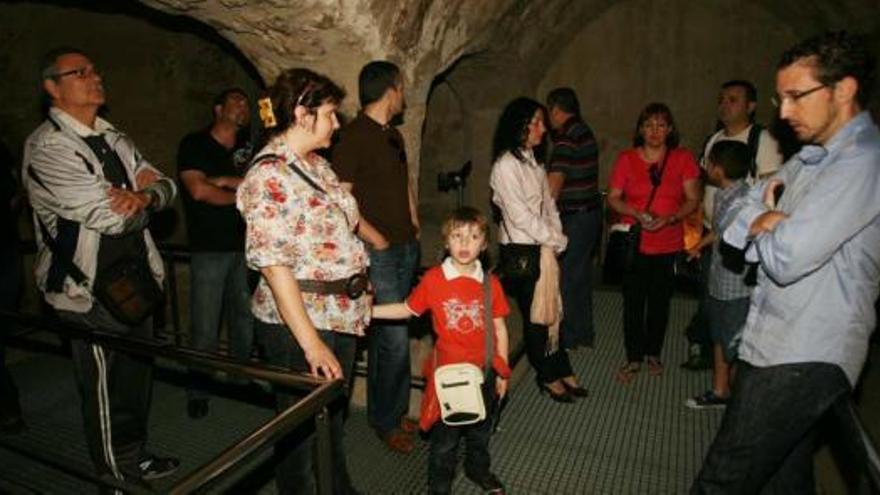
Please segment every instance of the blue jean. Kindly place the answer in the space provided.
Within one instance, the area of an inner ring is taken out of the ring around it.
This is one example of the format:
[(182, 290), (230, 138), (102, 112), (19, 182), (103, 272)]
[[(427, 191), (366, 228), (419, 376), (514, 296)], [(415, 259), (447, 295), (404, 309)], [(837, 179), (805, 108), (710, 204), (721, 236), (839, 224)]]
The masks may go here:
[[(347, 406), (356, 349), (356, 336), (319, 330), (319, 336), (335, 355), (341, 366), (346, 383), (346, 395), (329, 405), (333, 485), (334, 495), (344, 495), (351, 492), (351, 484), (344, 449), (344, 419)], [(297, 494), (313, 494), (315, 489), (313, 462), (314, 433), (315, 429), (314, 421), (307, 421), (277, 443), (274, 451), (277, 492), (282, 495)], [(259, 344), (265, 358), (270, 364), (298, 371), (308, 371), (308, 365), (303, 351), (286, 326), (265, 323), (258, 320), (254, 323)], [(280, 413), (307, 395), (305, 391), (289, 391), (278, 389), (276, 393), (276, 408)]]
[[(406, 324), (382, 324), (373, 326), (369, 333), (367, 406), (369, 423), (382, 435), (399, 428), (403, 417), (408, 412), (411, 372), (408, 328)], [(375, 292), (375, 304), (402, 302), (409, 295), (418, 263), (419, 251), (417, 242), (391, 244), (388, 249), (380, 251), (369, 249), (370, 263), (368, 273)]]
[(721, 345), (724, 354), (724, 358), (727, 363), (731, 363), (736, 359), (738, 346), (742, 331), (747, 319), (750, 303), (750, 297), (725, 300), (719, 300), (707, 294), (706, 298), (706, 309), (711, 329), (713, 344)]
[(592, 288), (593, 264), (592, 260), (600, 233), (602, 221), (601, 208), (597, 208), (590, 210), (582, 210), (575, 212), (560, 214), (563, 231), (568, 238), (568, 247), (561, 259), (560, 267), (561, 271), (560, 287), (563, 305), (563, 318), (560, 328), (560, 343), (564, 348), (571, 349), (581, 346), (592, 347), (594, 339), (593, 306), (593, 292)]
[(813, 473), (813, 456), (816, 425), (826, 412), (839, 402), (847, 399), (851, 388), (843, 371), (837, 365), (814, 362), (758, 367), (739, 360), (736, 378), (722, 423), (691, 489), (691, 494), (739, 494), (776, 493), (806, 494), (815, 492)]
[[(253, 318), (250, 311), (250, 291), (247, 281), (247, 271), (243, 252), (193, 252), (191, 259), (191, 283), (190, 298), (191, 324), (190, 347), (200, 351), (217, 352), (221, 319), (224, 315), (227, 324), (230, 348), (230, 354), (237, 359), (244, 361), (250, 358), (253, 345)], [(208, 377), (193, 369), (190, 373), (191, 383), (186, 393), (189, 399), (200, 399), (207, 398), (206, 388), (210, 381)]]

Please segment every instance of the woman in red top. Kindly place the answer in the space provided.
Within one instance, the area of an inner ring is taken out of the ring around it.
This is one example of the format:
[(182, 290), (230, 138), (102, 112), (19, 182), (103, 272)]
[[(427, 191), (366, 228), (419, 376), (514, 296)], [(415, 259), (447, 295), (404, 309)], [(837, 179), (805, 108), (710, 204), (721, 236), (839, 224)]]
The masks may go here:
[(625, 347), (628, 361), (621, 369), (618, 378), (626, 384), (633, 379), (644, 360), (651, 375), (660, 375), (663, 369), (660, 355), (668, 320), (670, 300), (674, 287), (674, 255), (683, 249), (683, 232), (681, 220), (697, 208), (700, 197), (699, 169), (691, 153), (685, 149), (678, 147), (679, 138), (671, 112), (664, 103), (651, 103), (641, 112), (637, 121), (632, 148), (621, 152), (614, 165), (609, 183), (608, 206), (621, 216), (624, 223), (632, 225), (638, 222), (642, 229), (639, 251), (633, 266), (623, 277)]

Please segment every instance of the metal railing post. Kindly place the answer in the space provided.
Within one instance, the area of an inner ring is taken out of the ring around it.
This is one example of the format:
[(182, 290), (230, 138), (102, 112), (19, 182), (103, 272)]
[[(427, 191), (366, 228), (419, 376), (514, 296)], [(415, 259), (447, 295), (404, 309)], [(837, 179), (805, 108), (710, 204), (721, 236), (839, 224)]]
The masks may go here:
[(166, 259), (166, 269), (168, 285), (168, 291), (170, 300), (172, 325), (174, 332), (174, 341), (177, 346), (182, 345), (180, 317), (178, 287), (176, 271), (177, 262), (173, 259), (170, 260)]
[(333, 470), (330, 417), (328, 409), (325, 405), (315, 417), (316, 431), (316, 443), (317, 493), (320, 495), (332, 495), (333, 491)]

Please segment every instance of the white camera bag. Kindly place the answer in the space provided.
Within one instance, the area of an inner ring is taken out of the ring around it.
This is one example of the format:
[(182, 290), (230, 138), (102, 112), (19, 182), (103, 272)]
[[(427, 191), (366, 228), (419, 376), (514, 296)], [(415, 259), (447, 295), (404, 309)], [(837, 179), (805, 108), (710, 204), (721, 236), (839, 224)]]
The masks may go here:
[[(470, 363), (455, 363), (437, 367), (434, 372), (434, 387), (440, 406), (441, 418), (444, 423), (451, 426), (468, 425), (484, 420), (486, 416), (486, 406), (483, 399), (482, 386), (485, 380), (485, 372), (479, 367)], [(489, 274), (487, 270), (484, 274), (483, 286), (484, 292), (484, 310), (486, 343), (486, 371), (490, 370), (494, 351), (494, 331), (491, 313), (491, 302)], [(434, 362), (437, 363), (436, 346), (434, 352)]]

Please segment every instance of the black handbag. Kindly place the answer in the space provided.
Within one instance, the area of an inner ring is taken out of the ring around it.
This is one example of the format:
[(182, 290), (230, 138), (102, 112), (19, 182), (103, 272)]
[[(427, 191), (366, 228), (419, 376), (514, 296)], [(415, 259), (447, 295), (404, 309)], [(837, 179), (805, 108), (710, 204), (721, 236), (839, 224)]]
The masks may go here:
[(540, 274), (540, 246), (531, 244), (502, 244), (499, 248), (499, 264), (497, 270), (504, 279), (537, 279)]
[(97, 276), (92, 288), (93, 295), (116, 320), (129, 325), (138, 325), (152, 315), (162, 302), (163, 296), (161, 289), (153, 277), (146, 260), (131, 258), (122, 258), (106, 268)]
[[(163, 294), (161, 288), (152, 275), (149, 265), (145, 259), (122, 258), (103, 270), (97, 275), (91, 291), (94, 298), (116, 319), (122, 323), (133, 326), (143, 323), (163, 303)], [(69, 276), (79, 285), (86, 286), (89, 279), (73, 261), (70, 255), (63, 252), (42, 221), (38, 219), (39, 226), (45, 243)]]
[(603, 269), (603, 281), (608, 284), (617, 284), (621, 282), (622, 275), (631, 271), (635, 264), (640, 242), (641, 228), (640, 224), (632, 224), (629, 231), (614, 231), (610, 232), (607, 243)]

